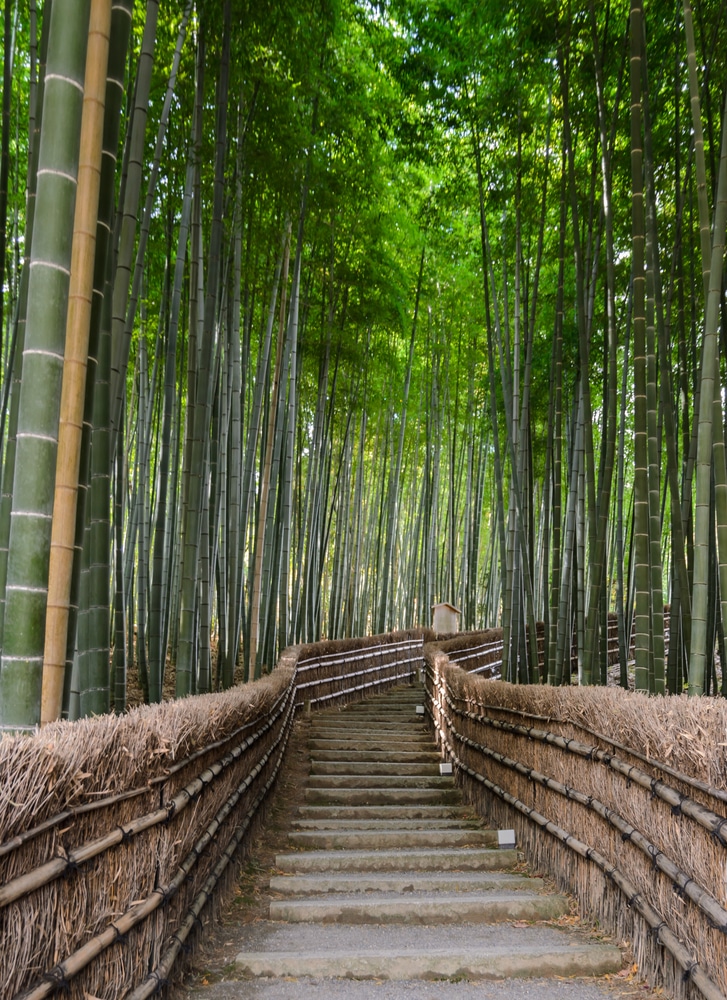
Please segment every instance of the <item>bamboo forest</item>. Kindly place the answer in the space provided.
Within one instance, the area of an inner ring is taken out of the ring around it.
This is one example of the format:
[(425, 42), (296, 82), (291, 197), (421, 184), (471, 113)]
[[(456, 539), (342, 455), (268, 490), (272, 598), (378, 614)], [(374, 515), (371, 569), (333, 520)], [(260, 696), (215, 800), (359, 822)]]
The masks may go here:
[(723, 267), (727, 213), (727, 10), (721, 0), (307, 0), (4, 0), (0, 198), (0, 325), (2, 486), (0, 500), (0, 730), (17, 732), (47, 721), (125, 710), (132, 676), (146, 701), (217, 690), (262, 675), (288, 645), (430, 625), (432, 604), (448, 602), (460, 609), (462, 629), (503, 628), (502, 678), (517, 682), (620, 684), (659, 693), (723, 694), (727, 600), (727, 278)]

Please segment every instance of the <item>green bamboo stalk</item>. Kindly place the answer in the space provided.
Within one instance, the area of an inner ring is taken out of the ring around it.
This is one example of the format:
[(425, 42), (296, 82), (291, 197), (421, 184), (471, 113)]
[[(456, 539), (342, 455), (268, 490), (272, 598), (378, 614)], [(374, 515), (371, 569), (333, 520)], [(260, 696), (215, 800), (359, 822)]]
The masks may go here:
[[(115, 180), (127, 53), (132, 21), (132, 0), (112, 2), (110, 40), (106, 94), (94, 279), (94, 289), (90, 333), (78, 506), (76, 519), (75, 552), (66, 659), (66, 684), (64, 692), (64, 713), (76, 719), (80, 712), (80, 687), (84, 689), (84, 701), (89, 713), (107, 712), (109, 704), (109, 589), (110, 585), (109, 552), (108, 372), (110, 360), (107, 348), (110, 328), (110, 251), (115, 205)], [(76, 676), (73, 711), (69, 705), (71, 672)], [(90, 690), (98, 692), (97, 701), (86, 697)]]
[(426, 250), (423, 245), (421, 254), (416, 288), (407, 366), (402, 397), (399, 434), (396, 457), (390, 480), (384, 557), (377, 622), (377, 633), (385, 632), (390, 623), (389, 606), (389, 596), (391, 588), (392, 563), (394, 543), (397, 527), (397, 518), (399, 503), (401, 473), (407, 417), (407, 409), (413, 363)]
[(723, 261), (727, 220), (727, 105), (726, 101), (722, 127), (722, 140), (714, 218), (708, 299), (704, 325), (697, 438), (695, 524), (694, 537), (694, 564), (692, 598), (692, 637), (689, 666), (689, 695), (700, 694), (704, 692), (707, 658), (707, 614), (709, 602), (709, 541), (712, 528), (709, 513), (713, 459), (715, 400), (719, 391), (719, 324)]
[(562, 478), (563, 399), (562, 392), (563, 370), (562, 344), (564, 307), (565, 241), (567, 212), (566, 207), (566, 171), (565, 150), (562, 150), (561, 166), (559, 248), (559, 266), (555, 322), (553, 340), (553, 378), (554, 388), (552, 437), (554, 446), (553, 469), (552, 532), (552, 563), (550, 593), (550, 621), (547, 676), (549, 685), (557, 684), (558, 675), (558, 623), (561, 581)]
[(634, 389), (634, 479), (635, 599), (636, 603), (635, 626), (636, 688), (647, 691), (649, 686), (649, 666), (653, 652), (651, 626), (650, 532), (649, 517), (647, 379), (644, 253), (645, 228), (643, 194), (643, 166), (641, 88), (642, 11), (640, 0), (631, 0), (631, 66), (630, 75), (631, 99), (632, 223), (633, 335)]
[[(31, 119), (29, 123), (29, 153), (24, 257), (12, 346), (5, 381), (0, 446), (5, 446), (0, 497), (0, 647), (2, 643), (6, 605), (6, 592), (9, 543), (13, 497), (19, 404), (26, 328), (31, 251), (36, 211), (40, 137), (45, 89), (45, 77), (52, 8), (52, 3), (45, 3), (43, 10), (43, 22), (39, 63), (39, 78), (35, 94), (37, 103), (31, 103)], [(10, 392), (10, 409), (7, 419), (7, 444), (5, 436), (5, 427), (8, 392)]]
[(73, 228), (89, 13), (89, 0), (55, 0), (51, 14), (42, 130), (39, 154), (36, 212), (42, 223), (34, 232), (28, 288), (28, 306), (23, 357), (23, 378), (20, 394), (8, 558), (2, 659), (0, 663), (0, 729), (30, 729), (39, 722), (50, 535), (71, 247), (69, 236)]
[(130, 292), (142, 178), (145, 136), (156, 38), (159, 0), (146, 0), (146, 17), (136, 77), (134, 104), (125, 152), (127, 168), (123, 202), (120, 208), (119, 244), (116, 250), (116, 263), (114, 277), (112, 313), (112, 346), (111, 417), (114, 439), (119, 430), (125, 392), (125, 379), (130, 343), (130, 332), (126, 332), (126, 318)]
[(200, 348), (197, 375), (196, 404), (193, 418), (191, 468), (188, 503), (185, 519), (182, 573), (182, 601), (180, 615), (180, 636), (176, 675), (176, 694), (181, 696), (193, 693), (195, 684), (194, 670), (197, 609), (197, 574), (203, 505), (204, 485), (207, 481), (209, 425), (212, 406), (211, 394), (214, 376), (213, 365), (218, 297), (219, 293), (223, 226), (225, 156), (227, 137), (227, 99), (229, 84), (231, 18), (230, 1), (226, 0), (224, 10), (223, 44), (220, 65), (217, 109), (213, 219), (210, 245), (204, 313), (204, 334)]

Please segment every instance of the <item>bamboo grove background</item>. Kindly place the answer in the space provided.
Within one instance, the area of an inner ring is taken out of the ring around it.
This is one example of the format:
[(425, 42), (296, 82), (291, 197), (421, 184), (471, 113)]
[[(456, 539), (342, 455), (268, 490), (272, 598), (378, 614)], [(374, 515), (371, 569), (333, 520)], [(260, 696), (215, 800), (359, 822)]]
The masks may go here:
[[(160, 6), (157, 0), (12, 0), (4, 5), (0, 248), (3, 471), (0, 501), (0, 726), (9, 730), (126, 707), (129, 668), (137, 670), (145, 699), (208, 691), (268, 670), (288, 643), (356, 635), (427, 622), (432, 602), (447, 599), (462, 609), (464, 627), (504, 626), (503, 677), (569, 682), (574, 635), (580, 683), (608, 681), (607, 615), (616, 614), (621, 684), (629, 684), (628, 648), (634, 634), (634, 685), (648, 691), (715, 692), (720, 681), (727, 588), (723, 267), (727, 181), (724, 8), (714, 0), (677, 4), (582, 0), (463, 4), (457, 0), (246, 4), (238, 0)], [(538, 668), (536, 621), (545, 622), (545, 661)], [(663, 606), (672, 608), (669, 642), (664, 637)]]

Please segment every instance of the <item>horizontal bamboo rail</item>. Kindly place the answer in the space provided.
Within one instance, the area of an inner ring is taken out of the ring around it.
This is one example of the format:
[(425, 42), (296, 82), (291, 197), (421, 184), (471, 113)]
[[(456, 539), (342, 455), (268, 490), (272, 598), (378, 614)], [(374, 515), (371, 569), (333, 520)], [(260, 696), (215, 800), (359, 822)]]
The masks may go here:
[[(581, 724), (577, 724), (580, 731), (600, 743), (604, 743), (621, 752), (641, 762), (654, 770), (667, 775), (684, 785), (702, 793), (710, 798), (727, 803), (727, 791), (715, 787), (705, 782), (679, 771), (662, 761), (655, 760), (633, 747), (628, 747), (606, 734)], [(511, 713), (529, 721), (547, 724), (547, 717), (513, 710), (498, 706), (497, 713)]]

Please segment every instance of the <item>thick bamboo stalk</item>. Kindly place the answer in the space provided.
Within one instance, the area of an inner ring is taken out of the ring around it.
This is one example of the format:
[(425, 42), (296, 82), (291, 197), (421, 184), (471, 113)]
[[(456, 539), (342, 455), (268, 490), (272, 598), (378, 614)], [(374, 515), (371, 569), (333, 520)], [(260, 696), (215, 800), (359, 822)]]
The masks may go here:
[(106, 88), (111, 18), (111, 0), (92, 0), (91, 4), (79, 165), (62, 388), (49, 570), (41, 713), (41, 724), (60, 717), (66, 664), (66, 653), (75, 535), (86, 374), (91, 316)]
[(20, 395), (8, 559), (2, 661), (0, 665), (0, 728), (32, 727), (40, 720), (44, 632), (60, 395), (71, 256), (68, 234), (73, 228), (88, 30), (89, 0), (55, 0), (51, 14), (48, 61), (48, 79), (44, 97), (44, 127), (39, 155), (37, 209), (42, 225), (32, 242), (23, 364), (23, 379)]

